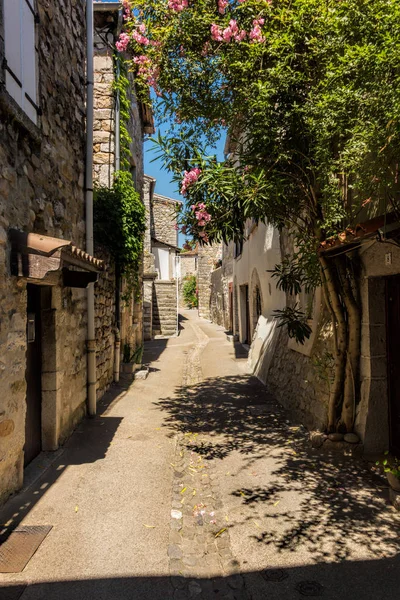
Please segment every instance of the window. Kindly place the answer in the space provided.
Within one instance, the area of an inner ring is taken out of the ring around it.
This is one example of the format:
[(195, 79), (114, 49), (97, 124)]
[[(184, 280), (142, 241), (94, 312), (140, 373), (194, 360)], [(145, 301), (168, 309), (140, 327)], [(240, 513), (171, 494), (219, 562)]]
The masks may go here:
[(36, 14), (34, 8), (34, 0), (4, 0), (4, 16), (5, 70), (6, 90), (33, 122), (37, 123), (38, 108), (37, 103), (37, 59), (36, 36)]

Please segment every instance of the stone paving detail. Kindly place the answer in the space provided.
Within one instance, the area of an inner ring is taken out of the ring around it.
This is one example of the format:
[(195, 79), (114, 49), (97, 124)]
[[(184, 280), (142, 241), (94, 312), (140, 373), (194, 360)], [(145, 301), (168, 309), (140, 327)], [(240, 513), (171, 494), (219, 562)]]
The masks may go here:
[[(171, 526), (168, 552), (170, 565), (171, 582), (175, 590), (174, 596), (177, 600), (189, 598), (208, 599), (222, 598), (232, 600), (247, 600), (251, 597), (246, 592), (244, 579), (239, 573), (239, 564), (232, 555), (228, 527), (228, 518), (224, 513), (215, 470), (215, 461), (206, 459), (198, 452), (194, 451), (194, 447), (199, 448), (198, 434), (190, 431), (190, 423), (188, 423), (188, 431), (177, 434), (174, 463), (170, 466), (174, 469), (172, 495)], [(208, 342), (208, 338), (197, 325), (193, 325), (198, 342), (188, 351), (183, 373), (182, 392), (189, 396), (195, 391), (190, 388), (202, 380), (200, 356)]]

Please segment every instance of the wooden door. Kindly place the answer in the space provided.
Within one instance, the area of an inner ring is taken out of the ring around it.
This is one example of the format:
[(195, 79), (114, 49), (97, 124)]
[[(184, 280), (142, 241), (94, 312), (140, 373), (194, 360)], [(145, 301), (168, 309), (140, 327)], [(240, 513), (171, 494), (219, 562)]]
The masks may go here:
[(387, 353), (388, 375), (389, 418), (390, 438), (390, 451), (400, 456), (400, 276), (395, 276), (386, 278), (386, 314), (387, 336)]
[(251, 342), (250, 321), (250, 317), (249, 296), (249, 286), (245, 285), (245, 301), (246, 321), (245, 325), (246, 327), (246, 338), (245, 343), (249, 344), (249, 346)]
[(41, 336), (41, 290), (40, 286), (28, 284), (27, 289), (27, 333), (26, 374), (27, 389), (26, 400), (26, 411), (24, 459), (25, 465), (29, 464), (41, 451), (42, 444), (41, 435), (41, 409), (42, 405), (41, 392), (42, 359)]

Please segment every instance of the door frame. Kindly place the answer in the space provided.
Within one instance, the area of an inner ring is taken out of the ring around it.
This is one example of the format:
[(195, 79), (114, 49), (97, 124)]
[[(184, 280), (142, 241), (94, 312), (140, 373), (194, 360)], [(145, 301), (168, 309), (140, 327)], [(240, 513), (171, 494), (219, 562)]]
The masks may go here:
[[(389, 448), (390, 452), (400, 457), (400, 438), (395, 442), (393, 438), (394, 427), (393, 422), (393, 410), (394, 410), (392, 398), (392, 374), (395, 367), (392, 369), (393, 363), (391, 359), (392, 354), (391, 347), (391, 333), (393, 333), (393, 323), (389, 323), (389, 285), (392, 280), (397, 279), (399, 283), (399, 304), (400, 302), (400, 275), (395, 275), (391, 276), (385, 277), (385, 300), (386, 338), (387, 360), (387, 394), (388, 408)], [(399, 410), (400, 408), (400, 398), (399, 400)]]

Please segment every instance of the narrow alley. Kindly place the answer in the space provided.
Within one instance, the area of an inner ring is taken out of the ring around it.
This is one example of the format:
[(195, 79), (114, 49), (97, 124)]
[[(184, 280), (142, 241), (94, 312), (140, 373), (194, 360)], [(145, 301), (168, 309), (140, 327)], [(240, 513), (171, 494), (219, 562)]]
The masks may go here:
[[(289, 600), (310, 596), (328, 599), (397, 600), (400, 541), (400, 519), (388, 502), (384, 483), (370, 473), (365, 462), (355, 458), (333, 456), (311, 449), (306, 430), (298, 426), (266, 392), (262, 384), (246, 374), (246, 357), (242, 346), (227, 341), (223, 329), (199, 318), (194, 310), (182, 312), (180, 336), (167, 340), (159, 338), (147, 344), (144, 360), (150, 367), (148, 379), (112, 387), (101, 402), (96, 419), (83, 421), (64, 447), (54, 454), (42, 453), (28, 468), (24, 489), (8, 501), (0, 514), (3, 535), (25, 527), (43, 528), (43, 541), (22, 571), (0, 575), (0, 600), (66, 600), (82, 598), (88, 600), (215, 598)], [(24, 547), (29, 556), (29, 539)]]

